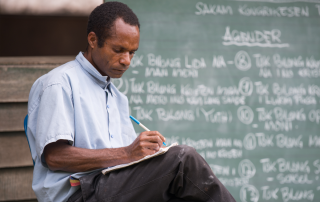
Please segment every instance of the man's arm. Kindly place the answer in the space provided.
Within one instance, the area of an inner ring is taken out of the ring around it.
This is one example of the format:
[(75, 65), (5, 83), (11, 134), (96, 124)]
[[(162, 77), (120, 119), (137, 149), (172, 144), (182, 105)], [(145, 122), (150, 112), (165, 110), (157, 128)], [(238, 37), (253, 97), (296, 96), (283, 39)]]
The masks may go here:
[(159, 132), (155, 131), (147, 131), (140, 134), (135, 140), (132, 144), (126, 147), (118, 148), (96, 149), (88, 149), (80, 148), (69, 145), (67, 140), (60, 140), (56, 142), (47, 145), (44, 150), (44, 156), (47, 164), (50, 170), (57, 171), (59, 170), (69, 172), (82, 172), (96, 169), (103, 168), (131, 162), (142, 158), (148, 155), (153, 154), (158, 151), (161, 147), (165, 139)]

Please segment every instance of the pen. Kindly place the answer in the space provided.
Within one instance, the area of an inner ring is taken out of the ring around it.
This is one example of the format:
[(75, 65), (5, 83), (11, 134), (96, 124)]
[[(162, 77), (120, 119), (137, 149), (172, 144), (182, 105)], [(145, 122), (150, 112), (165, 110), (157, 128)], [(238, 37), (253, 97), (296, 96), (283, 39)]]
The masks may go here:
[[(130, 114), (130, 118), (140, 126), (147, 131), (151, 131), (150, 130), (136, 119), (132, 116)], [(165, 142), (162, 143), (164, 144), (162, 145), (167, 146)]]

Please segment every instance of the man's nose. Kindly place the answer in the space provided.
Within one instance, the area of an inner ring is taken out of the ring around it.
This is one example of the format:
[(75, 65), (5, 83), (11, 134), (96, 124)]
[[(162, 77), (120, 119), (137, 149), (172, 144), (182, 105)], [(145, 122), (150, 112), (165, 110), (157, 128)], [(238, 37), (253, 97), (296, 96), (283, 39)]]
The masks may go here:
[(125, 66), (129, 66), (131, 61), (130, 55), (129, 52), (125, 52), (127, 53), (124, 53), (120, 59), (120, 63)]

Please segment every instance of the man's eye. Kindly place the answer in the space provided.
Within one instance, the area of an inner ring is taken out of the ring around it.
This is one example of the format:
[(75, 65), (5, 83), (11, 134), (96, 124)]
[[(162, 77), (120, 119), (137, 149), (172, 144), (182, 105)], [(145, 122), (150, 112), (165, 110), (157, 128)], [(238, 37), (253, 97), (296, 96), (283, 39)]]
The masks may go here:
[(133, 52), (130, 52), (130, 55), (134, 55), (135, 54), (134, 50)]
[(121, 53), (121, 50), (117, 49), (114, 49), (114, 52), (119, 53)]

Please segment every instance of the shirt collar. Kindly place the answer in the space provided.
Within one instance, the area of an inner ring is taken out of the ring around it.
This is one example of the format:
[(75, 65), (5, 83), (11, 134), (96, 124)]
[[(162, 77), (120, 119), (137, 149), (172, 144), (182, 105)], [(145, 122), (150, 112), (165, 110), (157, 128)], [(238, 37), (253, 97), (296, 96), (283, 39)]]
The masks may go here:
[(78, 52), (80, 53), (76, 56), (76, 59), (80, 64), (83, 69), (94, 79), (99, 86), (107, 92), (112, 94), (113, 96), (113, 93), (110, 87), (112, 85), (108, 85), (112, 82), (110, 82), (110, 77), (106, 76), (102, 76), (94, 66), (84, 57), (82, 52)]

